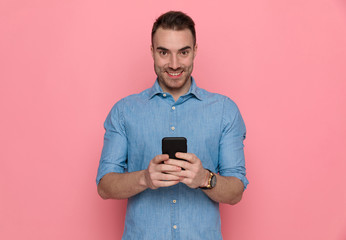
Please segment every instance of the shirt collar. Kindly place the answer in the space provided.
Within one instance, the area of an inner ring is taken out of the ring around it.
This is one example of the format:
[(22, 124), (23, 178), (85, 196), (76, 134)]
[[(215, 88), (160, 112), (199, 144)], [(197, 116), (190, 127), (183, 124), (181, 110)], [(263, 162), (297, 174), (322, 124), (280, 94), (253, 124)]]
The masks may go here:
[[(203, 99), (200, 92), (199, 88), (197, 86), (195, 81), (193, 77), (191, 77), (191, 85), (189, 91), (185, 94), (182, 96), (186, 96), (190, 94), (194, 95), (197, 99), (202, 100), (204, 100)], [(153, 98), (154, 96), (158, 94), (162, 94), (164, 93), (158, 82), (158, 79), (156, 79), (155, 83), (149, 91), (149, 99)]]

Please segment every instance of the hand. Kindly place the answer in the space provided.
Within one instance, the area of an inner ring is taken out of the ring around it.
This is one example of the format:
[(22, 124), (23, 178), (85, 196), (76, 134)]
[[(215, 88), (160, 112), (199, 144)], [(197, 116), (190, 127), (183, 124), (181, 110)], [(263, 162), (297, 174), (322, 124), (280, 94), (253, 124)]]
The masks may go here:
[(176, 173), (181, 171), (181, 167), (168, 164), (163, 164), (163, 162), (168, 160), (169, 156), (166, 154), (161, 154), (163, 155), (158, 155), (153, 158), (150, 162), (148, 168), (146, 169), (144, 174), (145, 178), (145, 184), (148, 188), (152, 189), (156, 189), (160, 187), (166, 187), (174, 185), (178, 183), (179, 183), (182, 178), (176, 175), (172, 175), (173, 171), (174, 172)]
[(209, 171), (203, 168), (202, 164), (200, 160), (195, 154), (189, 153), (183, 153), (177, 152), (176, 155), (177, 158), (183, 159), (187, 161), (185, 161), (174, 159), (169, 159), (164, 161), (166, 165), (167, 164), (185, 169), (185, 170), (180, 171), (176, 172), (172, 172), (171, 174), (176, 176), (183, 177), (181, 181), (179, 181), (187, 185), (188, 187), (193, 188), (197, 188), (202, 186), (206, 186), (206, 184), (208, 180), (209, 175)]

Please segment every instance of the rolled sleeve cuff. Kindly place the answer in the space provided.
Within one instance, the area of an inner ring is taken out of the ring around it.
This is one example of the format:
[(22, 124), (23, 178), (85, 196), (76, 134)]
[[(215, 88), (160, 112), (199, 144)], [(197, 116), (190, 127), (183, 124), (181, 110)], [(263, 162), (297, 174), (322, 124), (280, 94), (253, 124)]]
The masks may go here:
[(249, 183), (248, 179), (242, 174), (240, 173), (229, 172), (223, 171), (224, 172), (220, 172), (221, 177), (222, 176), (231, 177), (235, 177), (241, 180), (244, 186), (244, 191), (246, 190), (247, 186)]
[(110, 167), (103, 169), (99, 169), (96, 180), (96, 184), (98, 185), (101, 179), (107, 174), (112, 172), (119, 173), (124, 173), (125, 171), (123, 167), (118, 166), (115, 166), (111, 167), (110, 169)]

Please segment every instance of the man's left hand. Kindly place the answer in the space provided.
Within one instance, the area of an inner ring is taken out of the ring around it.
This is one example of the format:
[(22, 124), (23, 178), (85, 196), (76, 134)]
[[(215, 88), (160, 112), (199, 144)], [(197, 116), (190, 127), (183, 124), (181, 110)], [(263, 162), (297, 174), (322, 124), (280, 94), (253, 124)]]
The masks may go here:
[(170, 174), (178, 176), (183, 177), (183, 179), (179, 181), (187, 185), (188, 187), (193, 188), (203, 187), (207, 185), (209, 175), (209, 171), (203, 168), (202, 164), (200, 160), (195, 154), (189, 153), (185, 153), (177, 152), (176, 155), (177, 158), (183, 159), (183, 160), (171, 159), (164, 161), (165, 163), (183, 168), (185, 170), (177, 172), (170, 172)]

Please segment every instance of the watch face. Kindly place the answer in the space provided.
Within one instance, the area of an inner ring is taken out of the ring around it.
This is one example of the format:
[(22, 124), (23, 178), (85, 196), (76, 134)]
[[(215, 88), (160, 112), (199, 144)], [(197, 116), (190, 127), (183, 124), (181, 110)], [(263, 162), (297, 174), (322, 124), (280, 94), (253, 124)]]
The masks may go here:
[(215, 187), (216, 183), (216, 177), (214, 174), (211, 179), (210, 184), (211, 188)]

